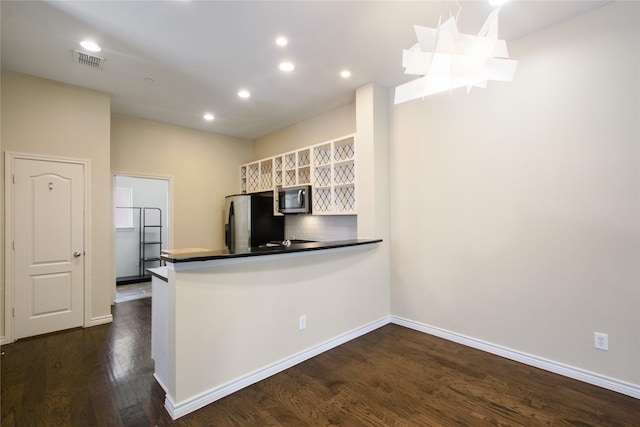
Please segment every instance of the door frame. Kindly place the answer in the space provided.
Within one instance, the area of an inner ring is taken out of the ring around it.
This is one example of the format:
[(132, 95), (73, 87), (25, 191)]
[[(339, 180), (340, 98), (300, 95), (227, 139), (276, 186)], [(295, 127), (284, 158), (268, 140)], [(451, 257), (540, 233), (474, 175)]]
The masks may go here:
[(91, 269), (92, 263), (91, 232), (90, 221), (91, 217), (90, 182), (91, 171), (90, 166), (90, 160), (25, 153), (12, 152), (6, 151), (5, 156), (5, 206), (4, 210), (5, 216), (5, 282), (4, 297), (5, 301), (4, 308), (4, 336), (0, 338), (0, 344), (6, 344), (14, 342), (14, 328), (15, 324), (13, 315), (15, 290), (14, 273), (14, 252), (13, 248), (14, 236), (14, 187), (13, 182), (14, 162), (18, 159), (76, 164), (82, 165), (84, 178), (83, 185), (84, 189), (83, 240), (85, 256), (83, 256), (84, 271), (83, 280), (83, 327), (91, 326)]
[[(165, 175), (156, 175), (136, 173), (121, 171), (111, 171), (111, 172), (111, 201), (112, 211), (115, 209), (113, 196), (115, 187), (116, 176), (123, 176), (135, 178), (154, 179), (167, 181), (168, 185), (168, 210), (167, 214), (168, 218), (168, 223), (167, 244), (170, 249), (174, 247), (173, 243), (174, 215), (173, 216), (174, 206), (173, 198), (174, 190), (174, 180), (173, 176)], [(115, 221), (112, 225), (112, 235), (113, 265), (113, 271), (112, 276), (116, 278), (116, 259), (115, 246), (116, 236)], [(112, 295), (112, 300), (115, 301), (116, 297), (116, 282), (114, 278), (113, 282)]]

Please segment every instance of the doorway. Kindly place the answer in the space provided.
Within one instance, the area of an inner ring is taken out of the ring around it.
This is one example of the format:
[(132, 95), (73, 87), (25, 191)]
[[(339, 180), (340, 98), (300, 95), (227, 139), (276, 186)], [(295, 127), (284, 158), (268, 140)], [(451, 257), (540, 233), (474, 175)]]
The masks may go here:
[(113, 178), (114, 215), (115, 237), (114, 243), (116, 272), (116, 300), (118, 300), (118, 288), (129, 291), (138, 288), (142, 289), (141, 295), (150, 294), (144, 290), (151, 278), (146, 268), (161, 267), (160, 252), (169, 247), (171, 234), (170, 225), (170, 205), (169, 196), (171, 184), (171, 178), (166, 177), (146, 176), (116, 173)]

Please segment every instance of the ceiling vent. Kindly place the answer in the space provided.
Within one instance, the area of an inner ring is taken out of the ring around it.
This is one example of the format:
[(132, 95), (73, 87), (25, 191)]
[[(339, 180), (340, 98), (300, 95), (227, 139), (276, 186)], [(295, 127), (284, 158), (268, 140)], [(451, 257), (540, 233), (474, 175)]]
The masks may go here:
[(73, 52), (74, 62), (91, 67), (97, 69), (103, 69), (103, 64), (105, 59), (94, 55), (88, 54), (82, 51), (74, 50)]

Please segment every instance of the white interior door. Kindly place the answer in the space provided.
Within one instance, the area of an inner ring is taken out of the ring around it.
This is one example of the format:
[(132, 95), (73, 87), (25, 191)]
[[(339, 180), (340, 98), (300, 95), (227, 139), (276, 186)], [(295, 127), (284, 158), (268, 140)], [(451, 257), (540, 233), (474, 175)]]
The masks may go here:
[(14, 329), (15, 339), (81, 326), (83, 322), (84, 304), (84, 164), (16, 158), (14, 162), (14, 272)]

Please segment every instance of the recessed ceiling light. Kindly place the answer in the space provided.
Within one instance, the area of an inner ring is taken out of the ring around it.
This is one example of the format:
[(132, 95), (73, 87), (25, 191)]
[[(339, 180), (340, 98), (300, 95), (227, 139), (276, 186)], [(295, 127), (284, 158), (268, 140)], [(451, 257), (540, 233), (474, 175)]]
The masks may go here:
[(286, 46), (288, 43), (288, 39), (285, 37), (281, 36), (276, 38), (276, 44), (280, 46)]
[(242, 98), (249, 98), (250, 96), (250, 94), (248, 90), (243, 89), (239, 91), (238, 91), (237, 95)]
[(489, 0), (490, 5), (493, 6), (498, 6), (503, 4), (509, 1), (510, 0)]
[(295, 67), (294, 64), (293, 64), (289, 62), (283, 62), (279, 64), (279, 68), (281, 71), (288, 72), (293, 71)]
[(85, 40), (80, 42), (80, 44), (83, 48), (92, 52), (97, 52), (101, 51), (101, 47), (99, 45), (92, 41), (88, 40)]
[(340, 76), (345, 79), (350, 77), (351, 76), (351, 72), (348, 70), (343, 70), (340, 72)]
[(205, 113), (207, 114), (204, 114), (203, 118), (208, 121), (211, 121), (215, 119), (214, 115), (210, 113)]

